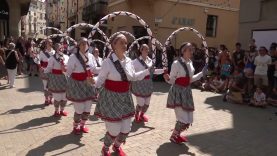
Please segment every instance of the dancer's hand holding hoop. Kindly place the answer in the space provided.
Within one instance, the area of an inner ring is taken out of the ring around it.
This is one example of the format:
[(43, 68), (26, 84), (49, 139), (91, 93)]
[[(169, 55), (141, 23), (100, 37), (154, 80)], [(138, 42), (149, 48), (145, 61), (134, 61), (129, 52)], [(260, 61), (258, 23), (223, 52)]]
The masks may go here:
[(208, 72), (208, 64), (207, 64), (203, 67), (202, 71), (203, 77), (207, 77), (206, 76)]
[(165, 81), (169, 81), (170, 79), (169, 74), (167, 73), (165, 74), (163, 74), (163, 79), (164, 77)]

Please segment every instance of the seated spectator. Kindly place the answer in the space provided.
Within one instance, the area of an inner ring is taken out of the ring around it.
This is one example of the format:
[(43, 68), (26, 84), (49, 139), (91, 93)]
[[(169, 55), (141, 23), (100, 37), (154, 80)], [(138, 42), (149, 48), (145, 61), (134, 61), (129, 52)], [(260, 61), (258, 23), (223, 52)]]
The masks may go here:
[(213, 91), (219, 93), (224, 91), (225, 90), (226, 78), (224, 77), (219, 78), (219, 76), (218, 76), (214, 78), (210, 84), (210, 86), (212, 90)]
[(229, 87), (229, 88), (226, 94), (223, 99), (223, 101), (229, 101), (238, 104), (243, 104), (244, 102), (243, 96), (244, 94), (244, 86), (245, 84), (244, 79), (238, 70), (235, 70), (233, 75), (228, 85)]
[(268, 104), (269, 104), (273, 106), (277, 106), (277, 86), (275, 86), (275, 89), (274, 87), (271, 93), (270, 92), (268, 99), (267, 98)]
[(264, 93), (262, 92), (261, 88), (257, 87), (252, 100), (251, 101), (251, 105), (258, 107), (265, 107), (267, 105), (266, 101), (266, 97)]

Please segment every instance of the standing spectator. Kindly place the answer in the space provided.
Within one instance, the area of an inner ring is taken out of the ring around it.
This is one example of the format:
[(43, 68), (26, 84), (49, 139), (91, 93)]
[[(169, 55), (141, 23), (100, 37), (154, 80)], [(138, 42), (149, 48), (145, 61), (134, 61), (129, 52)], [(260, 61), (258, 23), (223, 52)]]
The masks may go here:
[(268, 88), (268, 76), (267, 78), (268, 65), (270, 65), (272, 63), (271, 58), (268, 54), (267, 56), (268, 50), (266, 49), (267, 48), (262, 46), (262, 47), (259, 48), (259, 55), (256, 57), (255, 58), (254, 63), (256, 66), (254, 74), (254, 82), (256, 86), (261, 88), (263, 86), (265, 90), (266, 89)]
[[(192, 62), (195, 69), (194, 75), (195, 74), (197, 74), (202, 71), (202, 70), (205, 65), (205, 50), (199, 49), (195, 43), (192, 43), (193, 53), (193, 58)], [(201, 80), (199, 80), (192, 83), (192, 85), (196, 87), (197, 87), (197, 88), (202, 86)]]
[(236, 43), (236, 49), (233, 54), (233, 63), (235, 67), (236, 68), (240, 68), (238, 69), (243, 70), (244, 66), (244, 63), (245, 51), (241, 49), (241, 43), (237, 42), (239, 43)]
[[(268, 70), (268, 78), (269, 84), (274, 84), (274, 73), (276, 69), (275, 64), (277, 61), (277, 50), (276, 43), (272, 43), (270, 48), (270, 52), (269, 55), (270, 55), (272, 60), (272, 64), (269, 65)], [(269, 90), (272, 90), (273, 89), (273, 85), (269, 85)]]
[(32, 76), (33, 73), (37, 78), (38, 74), (37, 75), (38, 71), (38, 67), (36, 63), (34, 61), (35, 57), (38, 57), (35, 51), (34, 46), (35, 43), (32, 41), (30, 47), (28, 47), (27, 51), (26, 56), (30, 57), (28, 59), (30, 60), (25, 60), (28, 62), (29, 66), (29, 76)]
[(225, 45), (221, 44), (220, 46), (219, 59), (219, 67), (221, 68), (222, 65), (228, 60), (230, 60), (230, 55), (228, 50)]
[(18, 75), (21, 75), (23, 71), (23, 61), (25, 54), (26, 51), (23, 37), (19, 37), (17, 42), (16, 45), (15, 49), (16, 49), (18, 53), (17, 53), (19, 58), (18, 63)]
[(11, 88), (15, 87), (14, 86), (14, 83), (16, 75), (17, 68), (17, 64), (19, 60), (19, 57), (16, 51), (15, 50), (15, 45), (14, 43), (10, 43), (9, 45), (9, 49), (6, 52), (6, 63), (5, 63), (8, 73), (9, 83)]
[(255, 58), (257, 55), (256, 47), (254, 46), (250, 46), (250, 50), (247, 52), (246, 53), (244, 58), (244, 62), (245, 66), (243, 71), (246, 78), (246, 83), (245, 90), (248, 97), (252, 97), (254, 92), (254, 73), (255, 67), (254, 62)]
[(33, 41), (32, 42), (32, 38), (28, 38), (28, 40), (25, 45), (26, 50), (25, 57), (24, 57), (27, 67), (27, 73), (31, 72), (30, 71), (30, 67), (32, 59), (30, 55), (29, 49), (30, 49), (32, 45), (31, 45)]
[[(0, 79), (6, 76), (7, 76), (7, 71), (5, 65), (5, 53), (3, 49), (4, 48), (0, 48)], [(1, 86), (1, 82), (0, 84)]]

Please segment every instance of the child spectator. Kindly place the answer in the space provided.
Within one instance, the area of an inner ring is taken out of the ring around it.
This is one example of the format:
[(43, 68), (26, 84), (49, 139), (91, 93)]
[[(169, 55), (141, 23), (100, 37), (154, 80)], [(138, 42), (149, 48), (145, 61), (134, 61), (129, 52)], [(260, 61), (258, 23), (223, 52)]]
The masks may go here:
[(267, 103), (266, 102), (266, 97), (264, 93), (262, 92), (261, 88), (257, 87), (256, 89), (256, 93), (255, 91), (254, 96), (251, 102), (251, 105), (253, 105), (257, 107), (265, 107)]
[(231, 62), (228, 58), (223, 65), (222, 63), (221, 70), (221, 77), (225, 77), (228, 81), (229, 76), (230, 78), (231, 71), (231, 67), (232, 69), (231, 64)]

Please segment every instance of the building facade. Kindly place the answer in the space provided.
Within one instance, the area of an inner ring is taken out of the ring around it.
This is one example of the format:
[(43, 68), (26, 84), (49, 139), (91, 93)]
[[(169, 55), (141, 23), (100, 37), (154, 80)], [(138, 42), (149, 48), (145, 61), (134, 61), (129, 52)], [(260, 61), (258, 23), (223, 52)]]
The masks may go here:
[(266, 46), (268, 49), (272, 41), (273, 42), (277, 42), (277, 0), (241, 0), (240, 19), (239, 21), (240, 25), (239, 37), (240, 43), (241, 41), (246, 49), (248, 45), (251, 38), (255, 38), (257, 46)]
[[(70, 0), (67, 5), (68, 5), (68, 27), (79, 23), (83, 23), (84, 22), (82, 18), (84, 4), (84, 0)], [(85, 32), (83, 28), (77, 28), (71, 32), (70, 36), (75, 39), (78, 40)]]
[(21, 22), (22, 16), (26, 15), (28, 13), (29, 7), (31, 0), (0, 0), (0, 38), (1, 40), (8, 36), (12, 36), (17, 37), (21, 35), (21, 33), (22, 29), (23, 29), (24, 32), (24, 28), (22, 28), (21, 28), (22, 23)]
[(46, 9), (45, 4), (43, 0), (32, 0), (30, 4), (29, 11), (27, 15), (23, 17), (24, 19), (24, 27), (25, 36), (28, 37), (35, 37), (36, 34), (36, 37), (41, 38), (44, 36), (44, 32), (42, 29), (46, 27), (46, 19), (45, 17), (46, 13)]
[(88, 23), (93, 24), (97, 23), (100, 19), (106, 15), (107, 13), (108, 0), (85, 0), (83, 11), (82, 17), (85, 22)]
[(46, 19), (47, 23), (46, 25), (50, 27), (55, 27), (63, 31), (64, 31), (67, 29), (68, 25), (67, 19), (68, 17), (68, 1), (70, 0), (47, 0), (45, 6), (46, 4)]
[[(140, 1), (132, 0), (109, 0), (108, 10), (109, 12), (120, 11), (122, 10), (131, 12), (143, 18), (150, 27), (153, 32), (155, 37), (160, 41), (164, 43), (169, 35), (176, 29), (187, 26), (197, 29), (206, 38), (209, 47), (218, 47), (219, 44), (225, 44), (232, 49), (238, 38), (238, 32), (239, 10), (240, 0), (193, 0), (195, 1), (187, 0), (138, 0)], [(117, 17), (108, 22), (110, 32), (113, 33), (122, 30), (126, 30), (133, 33), (137, 37), (143, 36), (147, 35), (146, 31), (137, 21), (129, 19), (125, 17)], [(172, 42), (174, 47), (178, 48), (183, 41), (196, 42), (200, 46), (201, 40), (196, 35), (189, 32), (183, 32), (175, 36)]]

